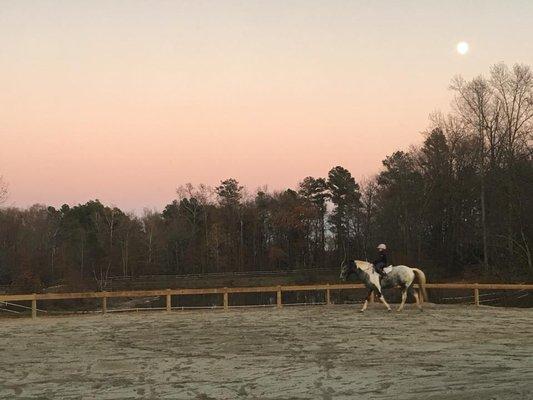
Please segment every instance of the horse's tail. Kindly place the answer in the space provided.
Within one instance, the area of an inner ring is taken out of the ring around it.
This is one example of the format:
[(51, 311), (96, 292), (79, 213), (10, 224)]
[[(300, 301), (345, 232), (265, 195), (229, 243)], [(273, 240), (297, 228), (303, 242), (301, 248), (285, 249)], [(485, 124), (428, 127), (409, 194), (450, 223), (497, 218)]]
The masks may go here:
[(421, 290), (422, 298), (420, 299), (421, 303), (425, 301), (423, 300), (428, 300), (428, 297), (427, 292), (425, 287), (426, 281), (426, 277), (423, 271), (419, 269), (415, 268), (412, 268), (413, 272), (414, 272), (417, 279)]

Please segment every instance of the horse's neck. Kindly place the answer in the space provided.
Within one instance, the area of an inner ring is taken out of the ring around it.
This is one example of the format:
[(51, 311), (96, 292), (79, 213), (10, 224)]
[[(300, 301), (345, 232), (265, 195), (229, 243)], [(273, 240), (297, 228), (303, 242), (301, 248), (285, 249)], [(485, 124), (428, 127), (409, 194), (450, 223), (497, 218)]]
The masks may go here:
[(372, 264), (368, 262), (359, 260), (356, 260), (355, 262), (359, 270), (364, 273), (368, 275), (369, 274), (372, 272), (373, 268)]
[(358, 279), (362, 282), (366, 284), (369, 282), (370, 278), (370, 274), (363, 270), (359, 269), (358, 268), (357, 273)]

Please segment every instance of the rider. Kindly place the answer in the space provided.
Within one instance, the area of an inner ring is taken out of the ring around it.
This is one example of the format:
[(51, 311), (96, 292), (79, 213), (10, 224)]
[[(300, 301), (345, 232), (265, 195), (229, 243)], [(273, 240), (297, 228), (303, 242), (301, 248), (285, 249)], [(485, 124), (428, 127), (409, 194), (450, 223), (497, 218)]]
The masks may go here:
[(377, 247), (379, 254), (378, 258), (373, 262), (374, 268), (379, 275), (380, 275), (383, 279), (386, 275), (383, 270), (387, 265), (386, 246), (385, 244), (379, 244)]

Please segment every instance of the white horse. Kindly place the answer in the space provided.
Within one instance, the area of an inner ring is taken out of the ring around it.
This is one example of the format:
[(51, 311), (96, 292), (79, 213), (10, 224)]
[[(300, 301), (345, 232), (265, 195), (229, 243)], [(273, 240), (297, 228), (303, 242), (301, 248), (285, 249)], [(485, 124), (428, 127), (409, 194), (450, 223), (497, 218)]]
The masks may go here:
[[(386, 276), (380, 280), (380, 276), (375, 270), (373, 265), (369, 262), (357, 260), (350, 260), (342, 263), (341, 268), (340, 279), (346, 281), (351, 274), (355, 274), (358, 279), (362, 281), (369, 291), (362, 308), (361, 312), (365, 311), (369, 301), (374, 292), (376, 292), (380, 301), (391, 311), (390, 307), (383, 296), (382, 289), (398, 287), (402, 290), (402, 301), (397, 311), (402, 311), (407, 298), (407, 294), (410, 293), (414, 296), (417, 306), (421, 310), (423, 301), (427, 296), (425, 289), (426, 278), (424, 272), (420, 269), (408, 267), (403, 265), (386, 267), (384, 272), (388, 272)], [(415, 278), (418, 278), (418, 282), (422, 291), (420, 300), (417, 293), (412, 286)]]

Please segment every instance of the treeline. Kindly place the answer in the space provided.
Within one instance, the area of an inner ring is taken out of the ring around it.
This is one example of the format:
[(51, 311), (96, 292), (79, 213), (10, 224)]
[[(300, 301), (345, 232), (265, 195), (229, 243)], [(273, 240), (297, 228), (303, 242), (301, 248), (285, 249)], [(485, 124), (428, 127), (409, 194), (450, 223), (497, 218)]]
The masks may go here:
[(377, 243), (387, 242), (393, 263), (421, 266), (433, 276), (459, 276), (470, 273), (499, 276), (503, 279), (528, 279), (533, 273), (530, 243), (533, 237), (533, 168), (531, 145), (533, 130), (533, 75), (529, 67), (520, 65), (509, 68), (501, 64), (493, 67), (488, 78), (478, 77), (470, 81), (453, 79), (454, 109), (450, 114), (433, 116), (423, 144), (408, 151), (397, 151), (386, 158), (378, 175), (359, 184), (347, 169), (340, 166), (332, 168), (326, 177), (305, 177), (296, 188), (275, 192), (260, 189), (250, 196), (236, 179), (225, 179), (217, 187), (187, 184), (177, 189), (177, 198), (160, 212), (146, 210), (141, 217), (94, 201), (72, 207), (65, 205), (59, 208), (36, 205), (28, 209), (0, 208), (0, 285), (13, 285), (33, 290), (64, 283), (74, 286), (93, 285), (105, 290), (109, 277), (155, 274), (194, 274), (210, 272), (336, 267), (344, 257), (373, 259)]

